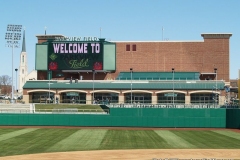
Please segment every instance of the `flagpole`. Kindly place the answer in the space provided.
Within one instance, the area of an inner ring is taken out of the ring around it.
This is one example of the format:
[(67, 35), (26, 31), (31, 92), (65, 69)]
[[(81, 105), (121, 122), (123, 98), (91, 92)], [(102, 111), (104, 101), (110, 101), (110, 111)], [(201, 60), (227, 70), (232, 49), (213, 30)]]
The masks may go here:
[(163, 40), (163, 34), (164, 28), (162, 26), (162, 42)]

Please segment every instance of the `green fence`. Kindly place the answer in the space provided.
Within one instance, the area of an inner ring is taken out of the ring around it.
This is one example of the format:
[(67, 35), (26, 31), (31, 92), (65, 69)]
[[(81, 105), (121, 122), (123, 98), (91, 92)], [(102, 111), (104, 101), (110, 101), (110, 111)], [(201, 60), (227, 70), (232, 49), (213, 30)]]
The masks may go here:
[(226, 118), (227, 116), (226, 121), (226, 128), (236, 128), (240, 129), (240, 109), (227, 109), (226, 112)]
[[(43, 114), (10, 114), (8, 113), (4, 114), (0, 114), (0, 125), (6, 125), (11, 126), (15, 125), (24, 126), (86, 126), (125, 127), (163, 127), (170, 128), (174, 127), (179, 128), (224, 128), (228, 127), (235, 128), (239, 127), (240, 112), (235, 112), (236, 109), (226, 110), (228, 109), (195, 109), (183, 108), (179, 109), (173, 108), (111, 108), (109, 114)], [(232, 121), (239, 121), (233, 124), (232, 125)], [(234, 118), (230, 115), (235, 114)], [(232, 118), (227, 118), (230, 116)]]

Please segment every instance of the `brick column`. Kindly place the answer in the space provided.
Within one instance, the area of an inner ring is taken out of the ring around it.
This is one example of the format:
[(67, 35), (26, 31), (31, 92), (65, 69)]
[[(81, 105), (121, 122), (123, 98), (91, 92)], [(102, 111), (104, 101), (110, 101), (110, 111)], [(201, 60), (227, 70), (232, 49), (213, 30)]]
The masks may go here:
[(60, 95), (56, 94), (54, 96), (54, 103), (56, 103), (56, 97), (58, 97), (58, 105), (60, 102)]
[(22, 101), (26, 102), (24, 103), (27, 104), (29, 103), (29, 95), (23, 95), (23, 97)]
[(190, 95), (185, 95), (185, 104), (190, 104), (191, 103), (191, 99)]
[(124, 103), (124, 98), (125, 98), (123, 94), (121, 95), (119, 95), (119, 101), (118, 102), (119, 104)]
[(86, 104), (92, 104), (92, 98), (91, 94), (86, 94)]
[(157, 104), (157, 96), (156, 95), (152, 95), (152, 104)]
[(219, 96), (219, 105), (224, 105), (225, 97), (226, 96)]

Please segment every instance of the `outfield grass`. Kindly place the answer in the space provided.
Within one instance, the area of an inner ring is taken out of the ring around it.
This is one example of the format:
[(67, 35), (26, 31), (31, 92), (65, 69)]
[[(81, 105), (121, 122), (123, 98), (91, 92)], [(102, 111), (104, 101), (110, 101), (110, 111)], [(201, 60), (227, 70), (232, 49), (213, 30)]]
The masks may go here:
[(35, 104), (35, 110), (37, 111), (44, 112), (49, 111), (47, 112), (52, 112), (53, 109), (65, 109), (74, 108), (78, 109), (79, 112), (87, 111), (94, 112), (103, 112), (103, 109), (98, 105), (94, 105), (78, 104)]
[(228, 130), (195, 131), (195, 130), (190, 131), (184, 130), (130, 130), (98, 129), (64, 129), (54, 128), (50, 129), (38, 128), (22, 128), (10, 129), (0, 128), (0, 156), (7, 156), (14, 155), (53, 152), (73, 151), (88, 150), (104, 150), (127, 149), (240, 149), (240, 133), (233, 132)]

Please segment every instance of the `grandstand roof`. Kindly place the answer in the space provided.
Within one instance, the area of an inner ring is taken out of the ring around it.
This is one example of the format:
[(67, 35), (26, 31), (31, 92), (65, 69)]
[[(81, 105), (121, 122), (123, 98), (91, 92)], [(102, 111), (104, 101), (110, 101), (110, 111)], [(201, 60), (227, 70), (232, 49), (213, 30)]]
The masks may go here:
[(184, 90), (215, 90), (216, 88), (220, 90), (223, 90), (225, 85), (224, 81), (204, 81), (186, 80), (188, 81), (178, 80), (172, 81), (166, 80), (162, 81), (156, 80), (123, 80), (125, 81), (119, 80), (96, 80), (92, 81), (86, 80), (79, 80), (77, 84), (73, 80), (71, 84), (69, 80), (64, 80), (60, 81), (52, 80), (48, 81), (44, 80), (40, 81), (39, 80), (37, 81), (27, 81), (23, 87), (23, 89), (49, 89), (49, 81), (50, 83), (50, 88), (53, 89), (92, 89), (94, 84), (94, 89), (103, 90), (107, 89), (111, 90), (116, 89), (123, 89), (127, 90), (130, 89), (132, 83), (132, 89), (135, 90), (166, 90), (173, 89)]

